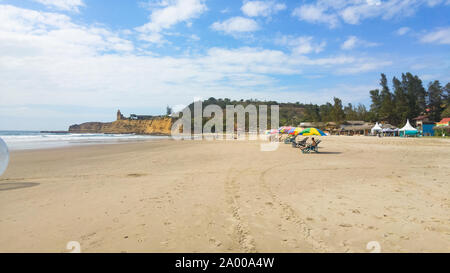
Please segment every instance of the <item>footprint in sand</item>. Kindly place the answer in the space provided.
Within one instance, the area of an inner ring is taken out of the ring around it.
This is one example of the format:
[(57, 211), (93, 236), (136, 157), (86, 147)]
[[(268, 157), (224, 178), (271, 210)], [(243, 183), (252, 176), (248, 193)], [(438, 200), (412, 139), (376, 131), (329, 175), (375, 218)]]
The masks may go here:
[(222, 245), (222, 241), (221, 243), (220, 241), (215, 239), (216, 238), (210, 238), (209, 242), (214, 245), (214, 246), (219, 247)]
[(148, 174), (134, 173), (130, 173), (132, 174), (127, 174), (127, 177), (136, 177), (134, 178), (145, 176)]

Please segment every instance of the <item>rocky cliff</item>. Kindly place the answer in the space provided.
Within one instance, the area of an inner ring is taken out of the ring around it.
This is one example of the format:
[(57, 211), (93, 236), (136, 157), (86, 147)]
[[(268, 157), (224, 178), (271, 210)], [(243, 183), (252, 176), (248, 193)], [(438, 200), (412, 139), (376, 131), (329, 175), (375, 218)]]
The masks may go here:
[(170, 135), (173, 122), (172, 118), (168, 117), (162, 118), (156, 118), (148, 120), (139, 120), (123, 119), (108, 123), (95, 122), (91, 122), (85, 123), (78, 125), (73, 125), (69, 127), (69, 133), (95, 133), (118, 134), (136, 134), (159, 135)]

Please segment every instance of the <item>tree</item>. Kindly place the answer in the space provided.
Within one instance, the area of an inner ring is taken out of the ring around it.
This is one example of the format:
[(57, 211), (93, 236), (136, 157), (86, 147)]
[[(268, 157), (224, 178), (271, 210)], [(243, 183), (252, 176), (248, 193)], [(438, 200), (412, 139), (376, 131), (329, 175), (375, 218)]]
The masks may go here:
[(327, 102), (328, 103), (319, 106), (319, 112), (321, 119), (321, 121), (331, 121), (333, 120), (332, 113), (333, 106), (331, 103)]
[(360, 103), (357, 107), (356, 109), (356, 113), (358, 117), (357, 119), (359, 120), (368, 121), (369, 119), (369, 113), (366, 108), (366, 106)]
[(350, 102), (348, 105), (344, 107), (344, 112), (346, 121), (347, 120), (357, 120), (358, 118), (358, 117), (357, 113), (355, 109)]
[(440, 120), (441, 114), (444, 109), (443, 104), (443, 90), (438, 80), (429, 83), (428, 88), (428, 106), (430, 110), (430, 116), (431, 120), (438, 121)]
[(450, 83), (447, 83), (443, 89), (443, 98), (445, 102), (445, 103), (448, 107), (450, 104)]
[(305, 118), (304, 116), (305, 121), (311, 121), (316, 122), (321, 120), (320, 111), (319, 106), (317, 105), (310, 104), (305, 106)]
[(385, 75), (386, 74), (381, 74), (381, 77), (380, 84), (382, 88), (380, 95), (380, 101), (379, 118), (383, 120), (385, 120), (389, 122), (393, 122), (394, 112), (394, 99), (392, 94), (389, 89), (387, 79)]
[(370, 91), (370, 95), (372, 103), (370, 109), (374, 118), (377, 119), (378, 119), (381, 107), (381, 100), (380, 91), (377, 89)]
[(449, 104), (445, 110), (444, 108), (444, 110), (441, 114), (441, 119), (448, 118), (450, 117), (450, 106)]
[(409, 106), (407, 95), (403, 87), (402, 82), (395, 77), (394, 77), (392, 81), (393, 82), (394, 94), (394, 120), (393, 124), (398, 125), (399, 125), (404, 122), (405, 122), (408, 117), (409, 111)]
[(332, 110), (332, 115), (333, 121), (334, 121), (339, 124), (340, 122), (344, 120), (345, 116), (344, 112), (342, 108), (342, 101), (338, 98), (334, 97), (334, 104)]
[(172, 108), (169, 106), (167, 106), (166, 109), (166, 115), (168, 116), (172, 114), (173, 112)]
[(426, 105), (426, 91), (422, 84), (422, 82), (418, 76), (414, 76), (409, 72), (402, 75), (402, 85), (406, 92), (408, 99), (408, 105), (409, 109), (408, 114), (408, 118), (413, 118), (419, 115), (425, 111)]
[(415, 77), (414, 75), (414, 82), (415, 92), (417, 96), (417, 102), (418, 110), (422, 112), (426, 109), (426, 95), (427, 93), (424, 87), (423, 86), (422, 80), (416, 75)]

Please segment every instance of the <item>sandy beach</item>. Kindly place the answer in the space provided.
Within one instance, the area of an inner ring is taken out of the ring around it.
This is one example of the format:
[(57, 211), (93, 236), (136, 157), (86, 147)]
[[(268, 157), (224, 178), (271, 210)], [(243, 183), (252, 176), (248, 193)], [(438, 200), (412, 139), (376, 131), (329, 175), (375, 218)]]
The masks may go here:
[(301, 154), (299, 149), (283, 144), (275, 152), (261, 152), (258, 141), (185, 141), (159, 140), (137, 143), (85, 146), (42, 150), (12, 151), (9, 168), (0, 179), (0, 252), (67, 252), (66, 245), (69, 241), (79, 241), (82, 252), (370, 252), (366, 248), (367, 242), (378, 241), (382, 252), (450, 252), (450, 140), (434, 138), (413, 139), (362, 137), (322, 137), (321, 154)]

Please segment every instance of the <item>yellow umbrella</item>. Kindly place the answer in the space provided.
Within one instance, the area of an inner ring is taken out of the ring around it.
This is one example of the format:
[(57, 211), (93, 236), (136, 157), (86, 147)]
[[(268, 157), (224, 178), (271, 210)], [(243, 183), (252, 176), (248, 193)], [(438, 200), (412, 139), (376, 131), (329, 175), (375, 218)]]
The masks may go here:
[(301, 133), (304, 129), (305, 128), (297, 127), (296, 128), (294, 131), (294, 135), (296, 135), (300, 134), (300, 131)]
[(320, 136), (326, 136), (326, 134), (320, 130), (315, 128), (308, 128), (304, 130), (299, 133), (300, 135), (307, 136), (317, 135)]

